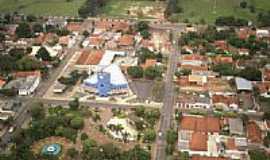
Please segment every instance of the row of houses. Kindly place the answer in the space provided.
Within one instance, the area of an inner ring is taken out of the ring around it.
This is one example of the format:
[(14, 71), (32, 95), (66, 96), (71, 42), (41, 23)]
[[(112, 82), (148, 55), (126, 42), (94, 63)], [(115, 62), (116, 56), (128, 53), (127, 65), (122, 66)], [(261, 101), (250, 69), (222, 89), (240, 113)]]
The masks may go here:
[(215, 158), (225, 157), (225, 159), (242, 159), (244, 160), (248, 158), (248, 146), (250, 143), (257, 144), (261, 144), (262, 140), (265, 135), (270, 129), (266, 122), (253, 121), (245, 122), (239, 118), (220, 118), (208, 116), (192, 115), (183, 115), (183, 116), (179, 124), (178, 135), (178, 150), (182, 152), (188, 152), (191, 157), (217, 157)]

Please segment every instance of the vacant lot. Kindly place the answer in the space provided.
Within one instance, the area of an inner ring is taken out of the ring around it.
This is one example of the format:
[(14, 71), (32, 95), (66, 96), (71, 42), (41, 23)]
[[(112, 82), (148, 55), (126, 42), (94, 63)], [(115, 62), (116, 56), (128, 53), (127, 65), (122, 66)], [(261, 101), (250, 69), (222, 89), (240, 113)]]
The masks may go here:
[[(163, 8), (164, 9), (166, 5), (164, 4), (166, 3), (160, 2), (158, 3), (154, 1), (144, 0), (107, 0), (105, 7), (103, 7), (102, 12), (102, 14), (105, 16), (116, 17), (130, 17), (147, 18), (151, 18), (156, 17), (156, 15), (163, 11), (162, 10), (161, 8)], [(133, 10), (138, 10), (136, 11), (139, 15), (136, 16), (132, 15), (133, 11), (136, 12)], [(149, 11), (152, 10), (149, 8), (153, 8), (153, 11)], [(144, 14), (142, 13), (148, 13), (148, 15)]]
[[(240, 6), (240, 2), (244, 1), (242, 0), (178, 0), (179, 4), (179, 6), (183, 9), (183, 13), (178, 15), (174, 18), (176, 18), (181, 21), (183, 21), (187, 19), (191, 22), (200, 22), (203, 18), (206, 22), (211, 23), (215, 22), (216, 17), (223, 16), (234, 16), (244, 18), (248, 18), (252, 20), (254, 20), (258, 12), (263, 11), (268, 11), (270, 8), (270, 1), (268, 0), (246, 0), (248, 4), (247, 8), (243, 10)], [(251, 13), (249, 7), (250, 6), (254, 6), (255, 8), (255, 13)]]
[(0, 13), (4, 13), (17, 12), (27, 14), (39, 15), (58, 16), (74, 16), (78, 15), (78, 8), (86, 1), (84, 0), (74, 0), (70, 2), (66, 2), (66, 0), (0, 0)]

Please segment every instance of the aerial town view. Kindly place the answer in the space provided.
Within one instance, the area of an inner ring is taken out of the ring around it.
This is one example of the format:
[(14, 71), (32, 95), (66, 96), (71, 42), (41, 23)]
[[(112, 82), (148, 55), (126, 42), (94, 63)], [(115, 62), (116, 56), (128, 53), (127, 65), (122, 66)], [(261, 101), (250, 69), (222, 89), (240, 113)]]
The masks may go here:
[(0, 0), (0, 160), (270, 160), (270, 0)]

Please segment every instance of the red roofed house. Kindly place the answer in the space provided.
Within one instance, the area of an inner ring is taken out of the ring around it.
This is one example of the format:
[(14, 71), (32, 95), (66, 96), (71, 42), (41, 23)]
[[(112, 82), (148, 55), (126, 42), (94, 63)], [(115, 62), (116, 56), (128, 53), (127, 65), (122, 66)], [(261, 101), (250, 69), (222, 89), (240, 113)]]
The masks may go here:
[(233, 62), (233, 58), (230, 56), (224, 56), (218, 55), (220, 56), (216, 56), (213, 60), (214, 63), (217, 64), (232, 64)]
[(104, 40), (102, 38), (98, 37), (90, 37), (89, 40), (89, 45), (88, 46), (92, 48), (101, 49), (104, 44)]
[(66, 29), (70, 31), (71, 32), (75, 33), (79, 33), (81, 30), (81, 23), (71, 22), (72, 23), (68, 23), (66, 27)]
[(218, 148), (216, 142), (212, 140), (218, 135), (221, 129), (221, 122), (219, 118), (212, 117), (208, 116), (209, 117), (198, 116), (188, 115), (184, 115), (181, 121), (179, 126), (178, 137), (178, 149), (181, 151), (185, 151), (189, 152), (190, 155), (213, 156), (217, 156), (218, 154)]
[(247, 133), (248, 141), (252, 143), (262, 143), (262, 132), (260, 128), (256, 123), (257, 122), (252, 121), (248, 123), (247, 128)]
[(268, 80), (267, 82), (263, 82), (256, 84), (256, 86), (260, 94), (260, 96), (267, 98), (270, 98), (270, 83)]
[(132, 35), (126, 35), (126, 34), (122, 36), (119, 40), (118, 45), (119, 47), (123, 47), (127, 49), (129, 49), (133, 47), (134, 43), (134, 36)]
[(270, 81), (270, 64), (268, 64), (264, 66), (262, 73), (262, 81)]
[(219, 41), (215, 41), (214, 44), (217, 49), (220, 49), (224, 51), (228, 51), (229, 50), (229, 46), (227, 42), (223, 40), (217, 40)]
[(17, 79), (14, 81), (19, 80), (19, 84), (18, 91), (19, 95), (23, 95), (23, 96), (32, 94), (35, 91), (39, 84), (41, 80), (41, 72), (39, 71), (28, 71), (24, 72), (16, 72), (14, 75), (14, 77)]
[(7, 82), (1, 79), (0, 80), (0, 89), (2, 89), (6, 83)]
[(96, 65), (98, 65), (103, 56), (104, 52), (105, 51), (99, 50), (86, 50), (82, 52), (79, 58), (76, 63), (76, 67), (81, 68), (89, 68), (90, 66), (90, 69), (95, 69)]
[(192, 133), (191, 141), (189, 142), (190, 148), (193, 151), (205, 151), (205, 153), (208, 149), (207, 143), (208, 137), (208, 135), (204, 133), (200, 132), (196, 132)]
[(233, 96), (217, 95), (216, 94), (212, 96), (212, 104), (217, 107), (219, 107), (219, 106), (227, 110), (233, 109), (231, 110), (237, 110), (239, 106), (239, 100), (237, 96)]

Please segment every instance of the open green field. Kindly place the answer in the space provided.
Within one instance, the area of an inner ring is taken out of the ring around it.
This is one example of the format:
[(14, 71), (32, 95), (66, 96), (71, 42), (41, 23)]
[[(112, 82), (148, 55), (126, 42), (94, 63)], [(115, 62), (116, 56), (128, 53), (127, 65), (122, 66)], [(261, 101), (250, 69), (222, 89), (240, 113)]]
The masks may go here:
[[(129, 9), (134, 7), (143, 8), (149, 6), (164, 6), (165, 8), (165, 3), (159, 2), (161, 3), (154, 2), (156, 1), (142, 0), (107, 0), (105, 7), (102, 8), (102, 14), (103, 16), (116, 17), (124, 17), (129, 16), (127, 13)], [(146, 16), (145, 16), (142, 18), (151, 18)]]
[(15, 11), (20, 13), (37, 15), (60, 16), (77, 16), (78, 14), (78, 8), (87, 0), (74, 0), (70, 2), (66, 2), (66, 0), (0, 0), (0, 13), (8, 13), (15, 12)]
[(270, 10), (270, 0), (245, 0), (248, 2), (248, 6), (252, 5), (254, 6), (256, 11), (255, 13), (251, 13), (248, 7), (245, 9), (240, 8), (240, 2), (244, 1), (242, 0), (178, 0), (179, 5), (182, 9), (183, 7), (183, 13), (176, 16), (175, 18), (183, 22), (186, 18), (187, 19), (191, 22), (200, 22), (202, 18), (203, 19), (208, 23), (212, 23), (215, 21), (216, 17), (223, 16), (232, 16), (251, 19), (252, 20), (254, 20), (256, 16), (259, 11), (266, 11)]

